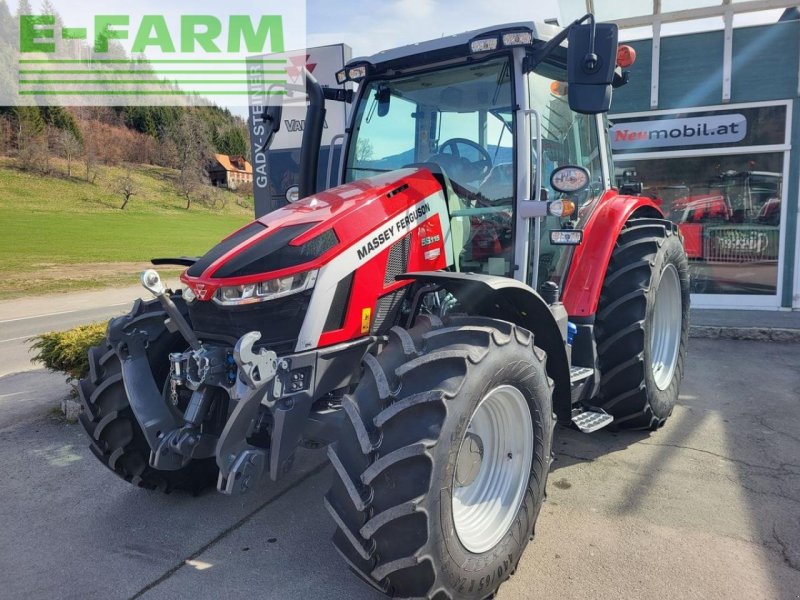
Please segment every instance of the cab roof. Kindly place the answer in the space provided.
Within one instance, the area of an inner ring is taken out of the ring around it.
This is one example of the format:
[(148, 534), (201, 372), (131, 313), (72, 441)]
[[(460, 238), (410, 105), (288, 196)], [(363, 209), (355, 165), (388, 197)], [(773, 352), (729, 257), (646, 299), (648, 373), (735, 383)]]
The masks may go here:
[(517, 31), (531, 31), (534, 42), (547, 42), (562, 29), (557, 26), (532, 22), (516, 22), (482, 28), (382, 51), (370, 56), (354, 58), (346, 66), (369, 63), (375, 72), (383, 72), (392, 70), (412, 68), (470, 55), (470, 43), (473, 39)]

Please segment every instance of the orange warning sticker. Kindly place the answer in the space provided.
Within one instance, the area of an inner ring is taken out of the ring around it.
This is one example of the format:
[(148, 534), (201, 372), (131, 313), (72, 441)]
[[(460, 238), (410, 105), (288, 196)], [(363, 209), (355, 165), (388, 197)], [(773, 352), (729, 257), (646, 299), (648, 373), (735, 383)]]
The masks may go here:
[(369, 332), (371, 323), (371, 318), (372, 308), (363, 308), (362, 312), (361, 333), (364, 334)]

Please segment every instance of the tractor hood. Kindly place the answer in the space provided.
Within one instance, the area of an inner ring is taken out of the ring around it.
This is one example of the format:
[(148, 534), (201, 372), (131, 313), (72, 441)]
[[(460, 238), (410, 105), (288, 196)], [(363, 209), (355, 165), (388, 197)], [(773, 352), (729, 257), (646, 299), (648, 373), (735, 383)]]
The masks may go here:
[(387, 222), (433, 194), (442, 193), (442, 186), (427, 169), (403, 169), (345, 184), (313, 195), (276, 210), (245, 226), (220, 242), (184, 272), (181, 279), (195, 294), (200, 301), (211, 300), (219, 287), (257, 283), (319, 268)]

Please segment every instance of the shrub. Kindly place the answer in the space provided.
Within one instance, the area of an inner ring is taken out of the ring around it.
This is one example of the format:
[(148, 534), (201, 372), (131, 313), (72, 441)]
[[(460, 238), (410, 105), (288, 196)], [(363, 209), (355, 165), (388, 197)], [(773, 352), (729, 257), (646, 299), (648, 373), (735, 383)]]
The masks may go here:
[(101, 343), (105, 337), (106, 331), (106, 323), (94, 323), (81, 326), (65, 331), (44, 333), (31, 339), (32, 343), (31, 348), (37, 353), (32, 362), (42, 362), (47, 369), (56, 372), (64, 372), (68, 377), (68, 381), (80, 379), (88, 375), (89, 367), (87, 354), (90, 347)]

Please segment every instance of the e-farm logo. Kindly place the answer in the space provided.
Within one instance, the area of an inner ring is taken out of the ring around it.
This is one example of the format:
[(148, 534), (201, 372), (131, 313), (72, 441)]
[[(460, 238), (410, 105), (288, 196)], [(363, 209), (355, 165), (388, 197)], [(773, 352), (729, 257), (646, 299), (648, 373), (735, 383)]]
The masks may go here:
[[(181, 15), (180, 20), (180, 30), (176, 34), (171, 31), (164, 15), (144, 15), (138, 24), (134, 24), (135, 33), (131, 37), (132, 18), (128, 15), (96, 15), (94, 19), (94, 53), (108, 53), (110, 40), (127, 40), (133, 36), (132, 53), (143, 53), (155, 48), (163, 53), (221, 53), (225, 47), (228, 53), (239, 53), (244, 47), (249, 54), (284, 52), (284, 42), (282, 17), (278, 15), (263, 15), (255, 25), (252, 17), (245, 15), (230, 15), (225, 33), (221, 19), (208, 15)], [(20, 15), (20, 53), (41, 52), (52, 53), (57, 49), (54, 41), (57, 21), (55, 15)], [(89, 40), (87, 27), (62, 27), (60, 29), (61, 38), (67, 40)]]
[[(99, 96), (115, 97), (104, 104), (126, 104), (128, 100), (148, 98), (147, 104), (183, 103), (196, 95), (219, 101), (219, 97), (252, 95), (251, 85), (254, 80), (270, 86), (270, 94), (279, 95), (287, 81), (287, 62), (285, 56), (277, 56), (285, 51), (284, 19), (282, 15), (232, 15), (224, 16), (187, 14), (179, 16), (112, 14), (79, 17), (80, 26), (68, 26), (69, 16), (43, 15), (19, 15), (19, 43), (18, 96), (35, 98), (35, 104), (94, 104)], [(181, 97), (179, 102), (168, 97)]]

